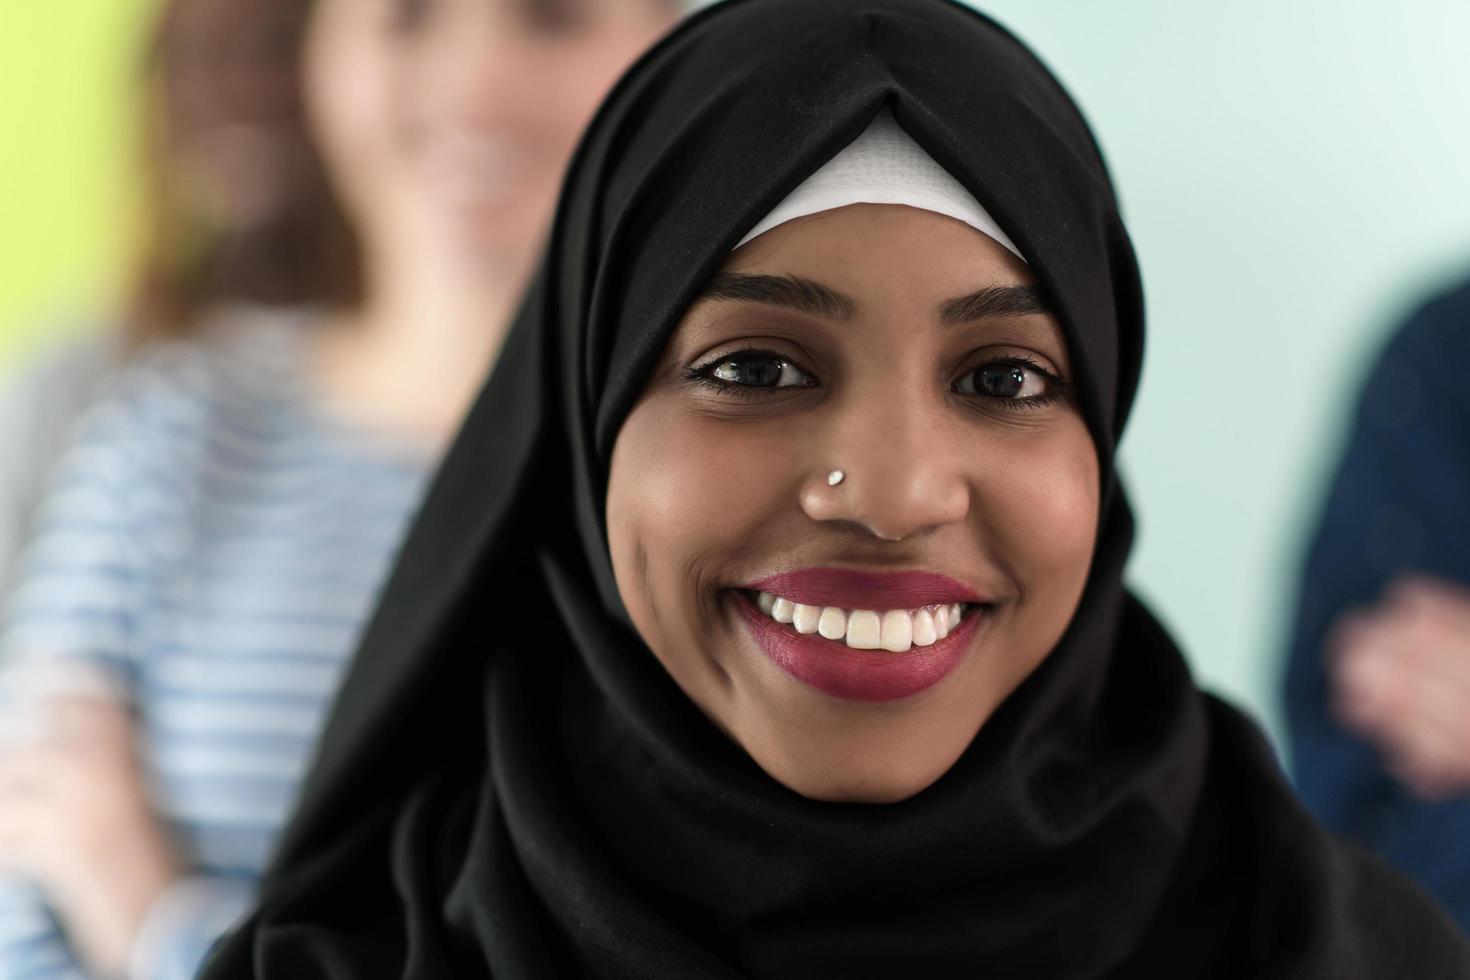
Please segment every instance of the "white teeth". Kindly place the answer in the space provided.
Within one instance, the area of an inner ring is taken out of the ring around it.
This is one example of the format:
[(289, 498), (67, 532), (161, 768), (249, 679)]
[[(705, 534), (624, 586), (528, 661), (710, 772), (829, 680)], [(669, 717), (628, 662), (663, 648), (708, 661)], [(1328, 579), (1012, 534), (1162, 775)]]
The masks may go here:
[(833, 640), (840, 640), (844, 638), (847, 628), (847, 615), (842, 609), (835, 607), (823, 607), (818, 623), (818, 632), (825, 638)]
[(928, 646), (946, 637), (959, 625), (964, 613), (964, 605), (958, 603), (925, 607), (913, 610), (899, 609), (885, 611), (859, 610), (851, 612), (837, 607), (823, 607), (795, 603), (788, 599), (762, 592), (756, 595), (755, 604), (764, 613), (780, 623), (789, 624), (801, 635), (819, 634), (826, 639), (845, 642), (850, 648), (866, 650), (882, 649), (897, 653), (905, 652), (915, 646)]
[(822, 608), (816, 606), (796, 604), (792, 624), (799, 634), (810, 635), (817, 632)]
[(913, 618), (906, 610), (895, 610), (884, 613), (881, 623), (881, 645), (883, 649), (893, 652), (905, 652), (912, 646)]
[(912, 644), (919, 646), (927, 646), (933, 644), (938, 638), (933, 617), (928, 609), (920, 609), (912, 616)]
[(846, 642), (851, 649), (877, 649), (880, 645), (881, 634), (879, 615), (872, 611), (863, 610), (853, 612), (847, 621)]
[(788, 599), (774, 597), (770, 614), (772, 618), (781, 623), (792, 623), (795, 607)]

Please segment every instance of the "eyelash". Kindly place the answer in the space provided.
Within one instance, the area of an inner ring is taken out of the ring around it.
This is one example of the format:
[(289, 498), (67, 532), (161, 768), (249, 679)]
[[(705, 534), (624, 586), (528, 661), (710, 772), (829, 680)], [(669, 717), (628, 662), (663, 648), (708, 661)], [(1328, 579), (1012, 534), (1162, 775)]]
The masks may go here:
[[(770, 396), (771, 392), (799, 388), (815, 387), (815, 384), (798, 386), (764, 387), (728, 382), (713, 376), (713, 371), (726, 362), (747, 358), (766, 358), (777, 362), (795, 365), (792, 359), (770, 350), (755, 348), (747, 348), (723, 353), (689, 369), (686, 375), (687, 380), (721, 393), (752, 400)], [(811, 377), (811, 373), (797, 367), (803, 374)]]
[(1042, 377), (1047, 383), (1047, 393), (1023, 398), (1007, 398), (979, 393), (963, 396), (967, 398), (978, 398), (1012, 411), (1020, 412), (1038, 409), (1054, 404), (1062, 399), (1069, 392), (1070, 384), (1055, 373), (1045, 368), (1034, 360), (1023, 355), (1009, 355), (980, 362), (960, 374), (962, 378), (983, 368), (996, 366), (1021, 368)]
[[(1031, 371), (1047, 381), (1047, 393), (1019, 399), (978, 393), (961, 395), (967, 399), (981, 400), (1011, 411), (1022, 412), (1049, 406), (1061, 400), (1069, 391), (1071, 384), (1030, 358), (1020, 355), (1009, 355), (980, 362), (962, 373), (960, 378), (986, 367), (1009, 366)], [(767, 397), (773, 392), (785, 389), (815, 387), (815, 384), (765, 387), (728, 382), (713, 376), (712, 372), (722, 364), (738, 359), (759, 357), (796, 366), (791, 359), (773, 351), (756, 348), (747, 348), (723, 353), (686, 371), (686, 379), (692, 383), (707, 387), (720, 393), (751, 400)], [(798, 367), (809, 378), (810, 373)]]

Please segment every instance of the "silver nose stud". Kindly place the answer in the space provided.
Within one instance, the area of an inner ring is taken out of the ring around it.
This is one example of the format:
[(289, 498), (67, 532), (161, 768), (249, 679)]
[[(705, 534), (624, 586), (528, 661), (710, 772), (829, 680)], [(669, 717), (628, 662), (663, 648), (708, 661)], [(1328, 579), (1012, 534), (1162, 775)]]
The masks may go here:
[(827, 477), (827, 482), (829, 486), (836, 486), (843, 482), (845, 478), (844, 470), (838, 469), (830, 472)]

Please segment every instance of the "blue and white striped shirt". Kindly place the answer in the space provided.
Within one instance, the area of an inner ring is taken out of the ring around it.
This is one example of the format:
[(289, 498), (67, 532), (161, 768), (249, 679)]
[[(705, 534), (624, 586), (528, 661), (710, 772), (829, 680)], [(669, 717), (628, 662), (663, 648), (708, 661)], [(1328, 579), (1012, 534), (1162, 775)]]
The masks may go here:
[[(7, 669), (43, 658), (76, 658), (109, 669), (129, 691), (140, 717), (143, 760), (162, 813), (198, 875), (177, 891), (166, 935), (153, 937), (147, 974), (157, 979), (192, 976), (215, 937), (248, 905), (251, 888), (293, 804), (338, 683), (424, 488), (431, 453), (418, 447), (390, 446), (327, 416), (310, 390), (304, 368), (306, 319), (238, 313), (200, 338), (156, 351), (125, 372), (82, 427), (80, 438), (59, 467), (5, 617), (0, 659)], [(20, 881), (0, 882), (0, 979), (72, 977), (80, 972), (37, 892)]]

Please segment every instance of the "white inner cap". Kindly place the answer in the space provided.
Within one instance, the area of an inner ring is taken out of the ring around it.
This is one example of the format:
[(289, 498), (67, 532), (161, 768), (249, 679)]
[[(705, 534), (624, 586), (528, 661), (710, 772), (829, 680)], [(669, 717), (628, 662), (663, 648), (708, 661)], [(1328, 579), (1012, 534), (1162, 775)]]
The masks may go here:
[(1021, 253), (984, 207), (951, 175), (927, 154), (898, 124), (886, 107), (862, 134), (794, 190), (740, 241), (741, 246), (775, 227), (795, 219), (859, 203), (904, 205), (944, 215), (959, 220), (988, 236), (1025, 261)]

